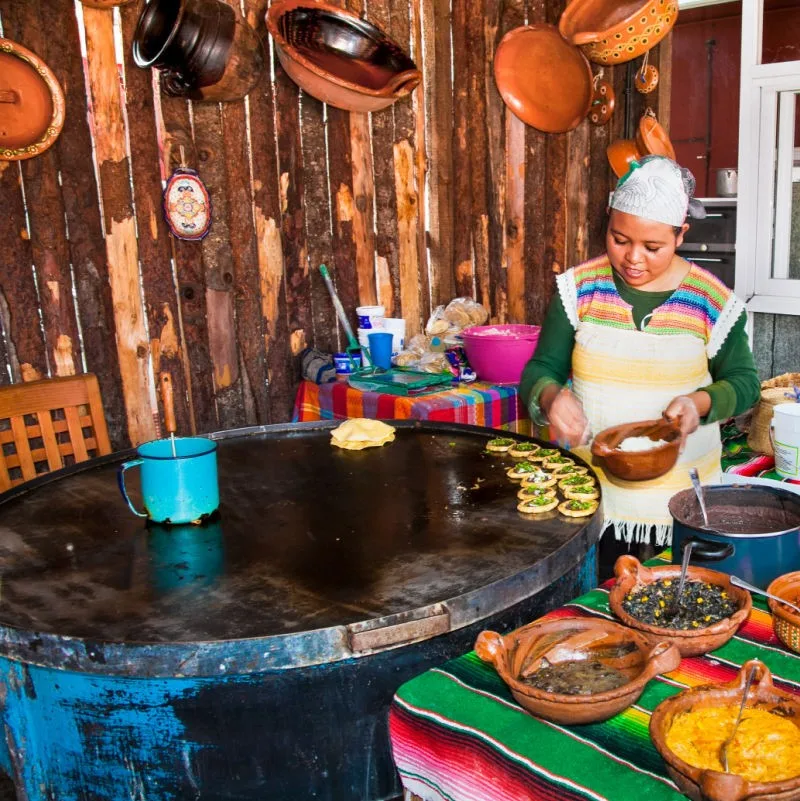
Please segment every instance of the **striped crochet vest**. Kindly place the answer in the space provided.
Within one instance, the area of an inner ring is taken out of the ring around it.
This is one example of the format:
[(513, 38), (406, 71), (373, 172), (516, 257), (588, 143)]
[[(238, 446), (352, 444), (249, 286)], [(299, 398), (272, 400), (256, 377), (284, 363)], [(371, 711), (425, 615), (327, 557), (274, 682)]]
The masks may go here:
[[(688, 394), (712, 382), (707, 363), (718, 352), (744, 308), (742, 302), (713, 275), (693, 264), (683, 281), (673, 294), (642, 321), (641, 331), (634, 324), (631, 307), (618, 295), (608, 257), (604, 256), (578, 266), (557, 277), (557, 285), (566, 313), (576, 332), (572, 361), (574, 391), (581, 401), (593, 433), (626, 422), (658, 418), (674, 396)], [(663, 477), (643, 482), (627, 482), (608, 475), (596, 466), (603, 490), (603, 508), (606, 524), (613, 525), (618, 540), (649, 542), (654, 531), (656, 545), (668, 545), (672, 534), (668, 503), (673, 494), (689, 485), (688, 469), (696, 466), (703, 482), (713, 483), (719, 480), (721, 447), (718, 423), (702, 426), (687, 439), (686, 446), (674, 468)], [(578, 454), (591, 461), (588, 449), (579, 449)]]

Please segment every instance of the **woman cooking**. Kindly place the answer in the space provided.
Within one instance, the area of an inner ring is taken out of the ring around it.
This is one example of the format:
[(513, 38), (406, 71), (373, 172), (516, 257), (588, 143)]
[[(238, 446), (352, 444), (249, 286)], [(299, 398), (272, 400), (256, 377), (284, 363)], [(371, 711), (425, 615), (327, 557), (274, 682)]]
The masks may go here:
[(605, 254), (557, 276), (558, 290), (550, 304), (535, 353), (522, 374), (521, 393), (535, 422), (549, 424), (551, 439), (569, 447), (586, 446), (593, 435), (612, 425), (664, 416), (679, 423), (682, 435), (681, 454), (675, 467), (662, 478), (640, 482), (622, 482), (597, 470), (602, 486), (606, 529), (601, 547), (601, 562), (636, 543), (638, 555), (650, 555), (652, 547), (670, 544), (671, 520), (667, 504), (672, 495), (689, 485), (688, 468), (695, 466), (703, 483), (716, 483), (720, 473), (721, 442), (718, 422), (748, 409), (758, 400), (760, 387), (746, 333), (744, 304), (714, 275), (676, 254), (688, 227), (686, 216), (705, 217), (702, 205), (692, 198), (694, 178), (670, 159), (655, 156), (636, 161), (619, 181), (610, 203)]

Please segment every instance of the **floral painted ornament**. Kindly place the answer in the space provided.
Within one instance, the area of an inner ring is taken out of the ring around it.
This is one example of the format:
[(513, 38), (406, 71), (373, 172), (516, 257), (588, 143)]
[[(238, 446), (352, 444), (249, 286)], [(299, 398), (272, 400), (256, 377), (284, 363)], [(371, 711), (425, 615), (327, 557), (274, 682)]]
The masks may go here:
[(206, 236), (211, 226), (211, 202), (207, 191), (196, 171), (186, 166), (182, 161), (167, 181), (163, 197), (163, 204), (165, 219), (170, 230), (175, 237), (185, 240), (199, 240)]

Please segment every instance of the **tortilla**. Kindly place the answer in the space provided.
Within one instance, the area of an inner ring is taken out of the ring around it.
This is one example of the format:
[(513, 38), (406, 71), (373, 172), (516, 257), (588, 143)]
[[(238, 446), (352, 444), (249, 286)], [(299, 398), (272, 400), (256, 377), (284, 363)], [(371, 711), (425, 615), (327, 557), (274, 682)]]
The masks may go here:
[(565, 516), (578, 517), (590, 516), (596, 511), (599, 505), (598, 501), (594, 500), (585, 501), (581, 500), (569, 499), (558, 505), (558, 511)]
[(489, 440), (486, 445), (486, 450), (496, 452), (507, 452), (510, 448), (516, 444), (516, 441), (510, 438), (494, 438), (496, 439)]
[(526, 458), (535, 453), (540, 449), (540, 446), (533, 443), (521, 442), (515, 442), (515, 444), (509, 449), (508, 454), (513, 457), (522, 458)]
[(331, 431), (331, 444), (337, 447), (350, 450), (359, 450), (371, 447), (378, 447), (393, 441), (395, 437), (395, 428), (381, 421), (364, 418), (353, 418), (345, 421), (339, 426)]
[(520, 500), (524, 500), (539, 497), (545, 497), (556, 498), (556, 489), (552, 487), (547, 488), (543, 487), (523, 486), (517, 493), (517, 498)]
[(523, 487), (545, 488), (553, 486), (557, 480), (556, 476), (539, 469), (534, 473), (530, 473), (523, 477), (522, 482)]
[(599, 498), (599, 492), (596, 487), (589, 485), (581, 485), (570, 488), (563, 489), (564, 496), (568, 499), (579, 500), (593, 500)]
[(559, 488), (565, 491), (572, 488), (582, 486), (595, 486), (596, 482), (595, 478), (587, 474), (582, 474), (570, 475), (564, 478), (561, 478), (559, 473), (555, 473)]
[(558, 455), (559, 456), (549, 457), (545, 459), (543, 465), (546, 470), (555, 470), (568, 465), (574, 465), (574, 460), (564, 456)]
[(539, 514), (550, 511), (558, 506), (558, 499), (554, 497), (541, 497), (539, 498), (531, 498), (520, 502), (517, 506), (518, 511), (527, 514)]
[(560, 476), (565, 478), (569, 476), (580, 475), (586, 475), (588, 472), (588, 467), (577, 465), (573, 463), (560, 464), (553, 468), (552, 471)]

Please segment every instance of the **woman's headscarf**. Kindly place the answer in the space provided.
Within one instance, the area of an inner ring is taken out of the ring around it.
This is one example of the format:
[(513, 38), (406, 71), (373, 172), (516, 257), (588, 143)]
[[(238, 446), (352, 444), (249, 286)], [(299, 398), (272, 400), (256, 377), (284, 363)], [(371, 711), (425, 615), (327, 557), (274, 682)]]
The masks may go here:
[(667, 157), (659, 156), (646, 156), (640, 160), (631, 162), (628, 172), (620, 178), (611, 200), (610, 207), (629, 214), (674, 226), (681, 226), (688, 215), (697, 219), (703, 219), (706, 213), (701, 203), (693, 198), (695, 180), (691, 172)]

